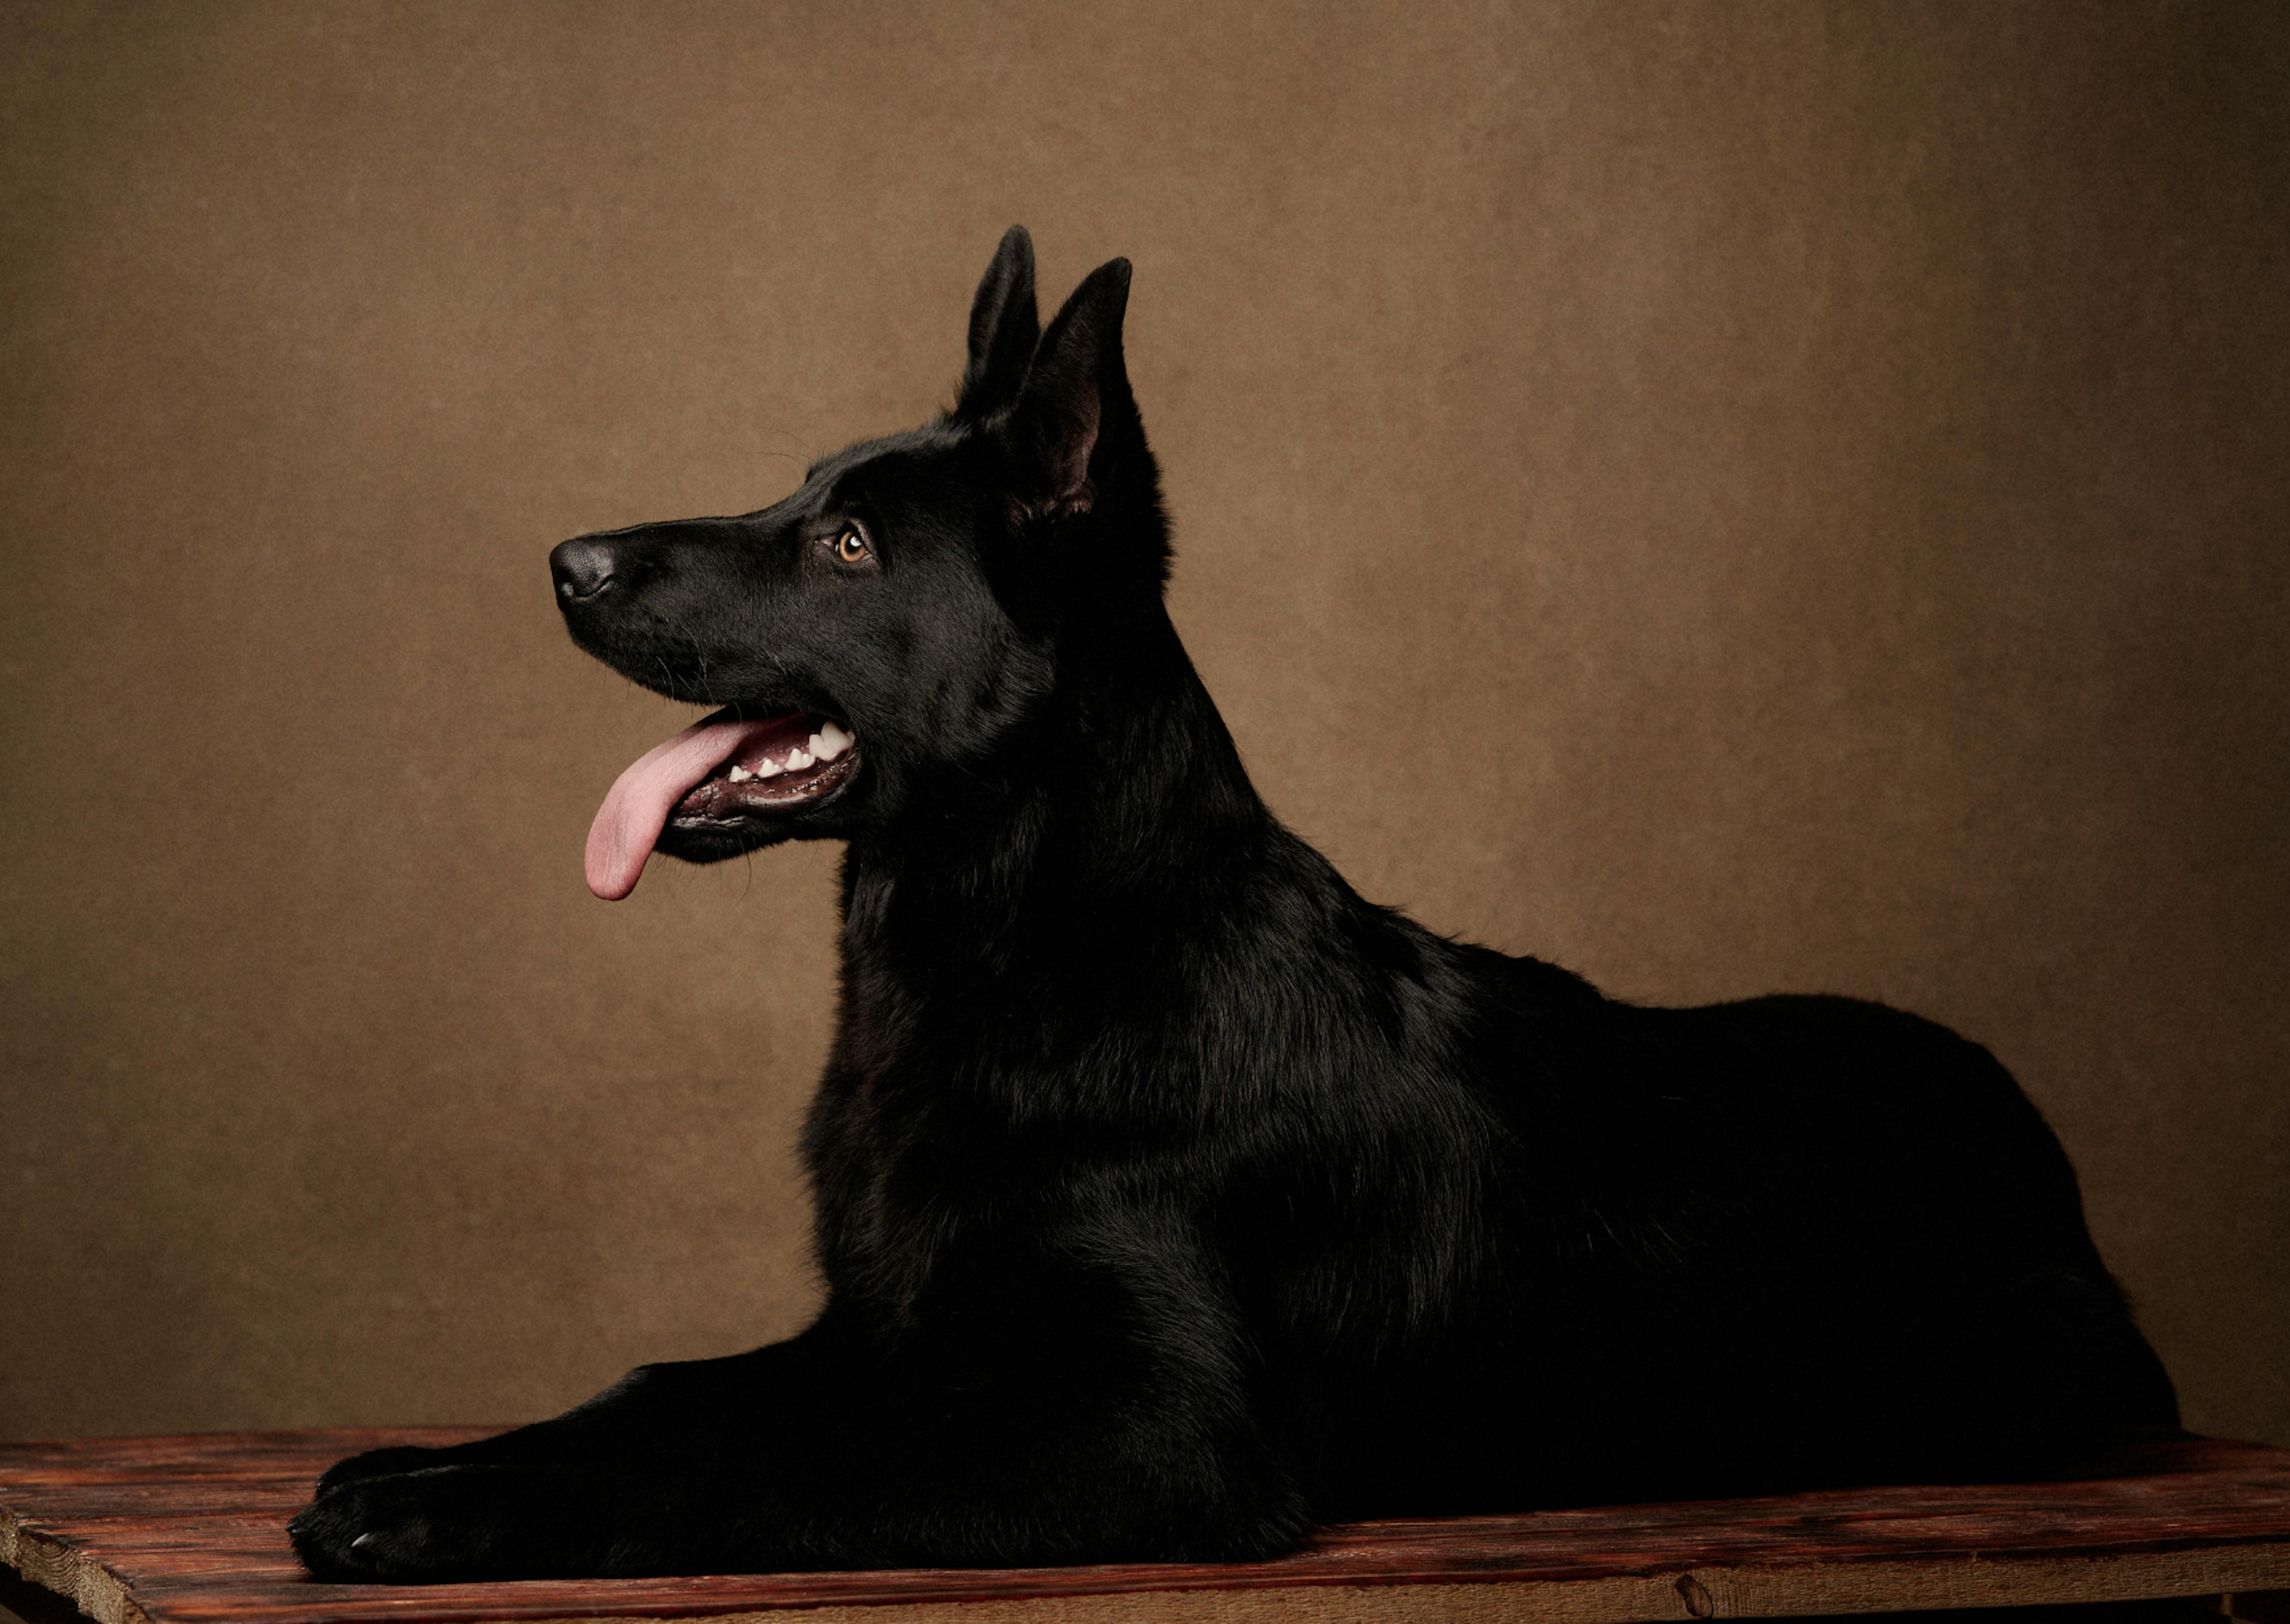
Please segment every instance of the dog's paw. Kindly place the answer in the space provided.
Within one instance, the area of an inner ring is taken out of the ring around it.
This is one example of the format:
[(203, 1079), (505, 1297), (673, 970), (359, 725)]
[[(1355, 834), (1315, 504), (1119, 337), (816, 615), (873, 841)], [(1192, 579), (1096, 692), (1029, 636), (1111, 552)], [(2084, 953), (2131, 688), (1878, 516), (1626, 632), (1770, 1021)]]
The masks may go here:
[(520, 1550), (520, 1535), (530, 1524), (530, 1503), (517, 1481), (526, 1474), (485, 1466), (446, 1466), (390, 1474), (341, 1478), (321, 1489), (314, 1502), (287, 1525), (294, 1548), (315, 1577), (333, 1581), (415, 1583), (529, 1575), (540, 1554)]

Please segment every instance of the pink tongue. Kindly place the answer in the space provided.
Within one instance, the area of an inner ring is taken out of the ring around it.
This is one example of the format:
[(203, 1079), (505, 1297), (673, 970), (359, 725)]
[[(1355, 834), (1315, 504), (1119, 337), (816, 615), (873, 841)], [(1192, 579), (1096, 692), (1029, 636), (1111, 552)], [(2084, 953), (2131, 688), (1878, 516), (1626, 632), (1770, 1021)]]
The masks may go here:
[(769, 731), (787, 719), (740, 720), (725, 710), (704, 719), (648, 752), (623, 772), (605, 797), (587, 837), (585, 874), (590, 891), (604, 900), (621, 900), (633, 891), (672, 810), (688, 793), (757, 735)]

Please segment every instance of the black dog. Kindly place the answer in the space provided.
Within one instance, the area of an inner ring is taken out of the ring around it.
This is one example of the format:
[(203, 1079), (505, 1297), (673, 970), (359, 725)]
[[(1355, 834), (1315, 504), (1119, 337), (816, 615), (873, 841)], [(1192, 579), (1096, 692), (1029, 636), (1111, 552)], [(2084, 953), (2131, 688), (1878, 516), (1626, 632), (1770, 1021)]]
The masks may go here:
[(1029, 239), (1013, 228), (978, 290), (957, 405), (924, 427), (832, 456), (782, 502), (749, 516), (652, 524), (568, 541), (552, 555), (559, 605), (579, 644), (659, 692), (728, 708), (628, 770), (601, 811), (588, 853), (592, 888), (626, 895), (653, 848), (707, 862), (793, 837), (845, 839), (840, 1027), (805, 1139), (829, 1306), (794, 1340), (731, 1358), (645, 1368), (567, 1415), (456, 1450), (382, 1450), (335, 1466), (292, 1533), (316, 1574), (393, 1580), (1261, 1556), (1291, 1548), (1315, 1521), (2072, 1469), (2122, 1429), (2173, 1423), (2174, 1392), (2087, 1236), (2073, 1172), (2038, 1113), (1986, 1051), (1918, 1018), (1839, 997), (1776, 997), (1686, 1011), (1627, 1006), (1553, 965), (1449, 941), (1361, 899), (1260, 801), (1164, 610), (1168, 531), (1120, 345), (1130, 267), (1117, 260), (1088, 276), (1038, 340)]

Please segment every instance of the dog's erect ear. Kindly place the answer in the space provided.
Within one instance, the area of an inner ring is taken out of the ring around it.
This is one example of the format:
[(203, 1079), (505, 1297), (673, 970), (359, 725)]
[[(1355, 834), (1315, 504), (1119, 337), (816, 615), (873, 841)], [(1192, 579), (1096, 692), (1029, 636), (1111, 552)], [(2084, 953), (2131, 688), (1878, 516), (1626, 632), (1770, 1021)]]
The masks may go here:
[(1070, 296), (1043, 338), (1012, 420), (1012, 445), (1032, 476), (1047, 510), (1061, 514), (1085, 511), (1095, 498), (1088, 470), (1110, 406), (1128, 400), (1122, 347), (1122, 325), (1131, 279), (1130, 261), (1117, 258), (1093, 271)]
[(1029, 234), (1022, 226), (1013, 226), (1004, 236), (974, 296), (968, 332), (968, 359), (957, 396), (957, 413), (974, 418), (988, 415), (1011, 402), (1023, 380), (1040, 333), (1036, 299), (1033, 250)]

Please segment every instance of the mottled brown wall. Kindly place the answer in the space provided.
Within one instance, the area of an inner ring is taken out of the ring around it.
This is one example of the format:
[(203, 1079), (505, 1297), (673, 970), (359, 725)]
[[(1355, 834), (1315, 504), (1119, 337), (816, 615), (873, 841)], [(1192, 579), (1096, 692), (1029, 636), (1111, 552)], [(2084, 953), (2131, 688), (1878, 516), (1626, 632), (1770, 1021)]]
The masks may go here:
[(1365, 889), (1442, 929), (1559, 959), (1632, 998), (1696, 1000), (1790, 986), (1879, 996), (1957, 1023), (2015, 1066), (2082, 1165), (2094, 1220), (2204, 1427), (2290, 1441), (2290, 728), (2286, 292), (2290, 283), (2290, 12), (2271, 4), (850, 4), (10, 6), (4, 32), (4, 633), (0, 1434), (529, 1417), (581, 1397), (637, 1359), (733, 1349), (797, 1325), (811, 1302), (789, 1145), (829, 1027), (832, 850), (654, 875), (621, 907), (587, 897), (578, 856), (592, 805), (623, 763), (686, 718), (573, 652), (546, 591), (544, 549), (579, 530), (771, 500), (811, 452), (924, 415), (949, 391), (969, 291), (1005, 225), (1033, 227), (1053, 293), (1117, 252), (1136, 261), (1129, 353), (1180, 526), (1175, 612), (1270, 801)]

